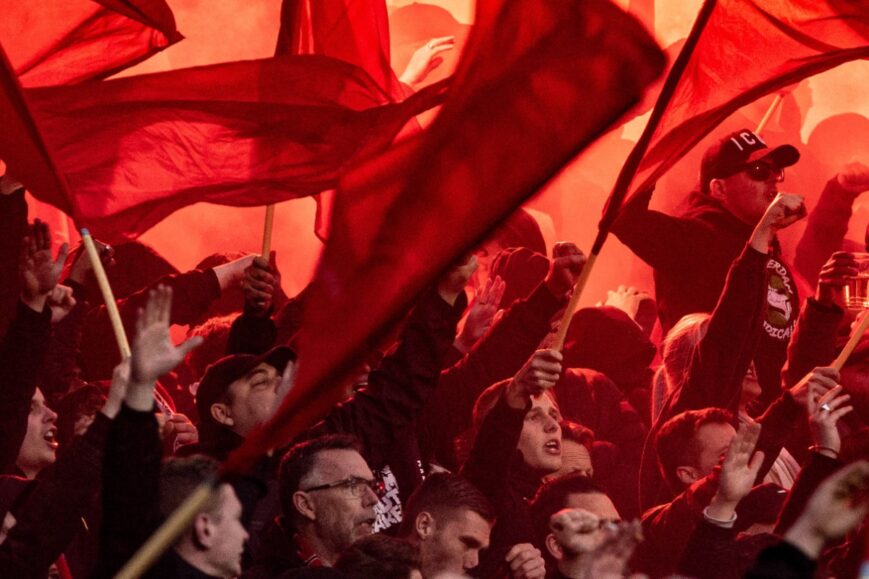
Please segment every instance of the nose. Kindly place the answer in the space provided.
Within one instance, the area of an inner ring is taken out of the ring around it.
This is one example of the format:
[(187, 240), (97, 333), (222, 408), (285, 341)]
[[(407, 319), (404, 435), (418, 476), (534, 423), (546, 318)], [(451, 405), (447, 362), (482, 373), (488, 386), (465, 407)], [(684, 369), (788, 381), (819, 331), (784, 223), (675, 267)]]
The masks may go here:
[(373, 506), (379, 502), (379, 496), (369, 487), (365, 487), (365, 493), (363, 497), (363, 505), (368, 506)]
[(475, 550), (467, 553), (464, 559), (463, 566), (464, 570), (468, 571), (473, 569), (477, 567), (479, 563), (479, 559), (478, 552)]
[(47, 406), (43, 406), (43, 422), (49, 423), (53, 423), (57, 420), (58, 416), (51, 408)]
[(560, 430), (560, 426), (559, 422), (552, 417), (547, 415), (546, 420), (544, 427), (544, 431), (547, 433), (553, 433)]

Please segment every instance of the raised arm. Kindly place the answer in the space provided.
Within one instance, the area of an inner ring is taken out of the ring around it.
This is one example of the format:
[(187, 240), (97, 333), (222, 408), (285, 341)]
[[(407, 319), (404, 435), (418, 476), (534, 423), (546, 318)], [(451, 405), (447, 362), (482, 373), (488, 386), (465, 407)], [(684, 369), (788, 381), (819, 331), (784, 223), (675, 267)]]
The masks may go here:
[(754, 356), (767, 294), (767, 270), (768, 252), (777, 231), (792, 224), (804, 216), (803, 198), (799, 196), (779, 193), (769, 206), (755, 228), (746, 248), (732, 266), (723, 291), (709, 322), (708, 330), (695, 350), (688, 372), (688, 377), (681, 390), (674, 397), (667, 412), (668, 417), (686, 410), (713, 407), (725, 408), (734, 412), (738, 409), (743, 379)]

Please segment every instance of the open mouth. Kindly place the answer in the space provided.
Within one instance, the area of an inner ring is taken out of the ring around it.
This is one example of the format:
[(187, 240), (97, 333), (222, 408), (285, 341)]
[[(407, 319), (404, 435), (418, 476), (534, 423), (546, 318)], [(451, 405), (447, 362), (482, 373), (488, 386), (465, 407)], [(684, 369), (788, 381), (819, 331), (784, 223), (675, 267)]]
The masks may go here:
[(53, 427), (47, 431), (43, 436), (44, 440), (48, 443), (51, 448), (55, 450), (58, 448), (59, 444), (56, 439), (56, 435), (57, 429)]
[(545, 443), (544, 448), (547, 454), (556, 455), (561, 455), (560, 441), (553, 439)]

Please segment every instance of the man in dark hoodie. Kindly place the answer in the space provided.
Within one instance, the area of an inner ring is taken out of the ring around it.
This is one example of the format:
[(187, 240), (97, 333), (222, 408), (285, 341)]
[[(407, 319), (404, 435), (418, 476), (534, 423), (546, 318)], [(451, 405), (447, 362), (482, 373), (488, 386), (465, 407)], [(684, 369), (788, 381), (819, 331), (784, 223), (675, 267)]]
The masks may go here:
[[(691, 194), (687, 211), (678, 218), (648, 209), (652, 190), (642, 192), (627, 203), (612, 228), (616, 236), (654, 269), (656, 293), (663, 330), (667, 331), (686, 314), (712, 311), (722, 290), (730, 265), (742, 251), (756, 224), (778, 192), (778, 184), (784, 180), (784, 169), (796, 163), (800, 155), (795, 147), (786, 144), (770, 149), (759, 136), (748, 130), (742, 130), (726, 136), (705, 152), (700, 169), (700, 191)], [(778, 242), (774, 239), (769, 252), (768, 306), (755, 362), (764, 402), (769, 403), (779, 393), (779, 375), (786, 356), (786, 347), (799, 313), (799, 300), (796, 283), (787, 266), (782, 260)]]

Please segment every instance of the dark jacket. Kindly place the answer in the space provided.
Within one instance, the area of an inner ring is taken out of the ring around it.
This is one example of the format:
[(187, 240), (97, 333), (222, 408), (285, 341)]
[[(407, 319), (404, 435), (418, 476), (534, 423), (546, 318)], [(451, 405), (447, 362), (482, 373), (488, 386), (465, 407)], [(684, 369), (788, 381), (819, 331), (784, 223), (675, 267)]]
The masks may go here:
[(0, 474), (21, 474), (16, 465), (17, 456), (26, 433), (30, 405), (37, 386), (37, 375), (44, 359), (51, 335), (50, 308), (46, 307), (42, 312), (37, 312), (19, 301), (15, 316), (11, 322), (7, 332), (0, 343), (0, 425)]
[(687, 376), (681, 388), (670, 394), (660, 415), (650, 430), (645, 446), (641, 468), (640, 489), (641, 507), (648, 508), (671, 498), (658, 471), (655, 438), (663, 424), (681, 412), (712, 407), (723, 408), (735, 413), (738, 409), (743, 380), (754, 355), (765, 305), (766, 268), (767, 256), (745, 245), (743, 252), (733, 263), (719, 301), (712, 313), (707, 331), (696, 347), (688, 367)]
[(103, 451), (111, 421), (99, 412), (85, 434), (75, 439), (54, 464), (44, 469), (37, 479), (36, 486), (25, 502), (16, 512), (16, 524), (0, 547), (0, 576), (5, 577), (29, 578), (46, 577), (50, 566), (64, 553), (76, 534), (84, 531), (83, 516), (90, 512), (92, 504), (98, 493), (102, 469)]
[(551, 320), (566, 301), (554, 297), (545, 284), (540, 283), (526, 298), (515, 301), (507, 310), (504, 315), (478, 342), (469, 353), (441, 373), (434, 395), (424, 408), (417, 424), (417, 431), (424, 462), (433, 461), (453, 471), (459, 468), (453, 445), (453, 440), (471, 426), (473, 408), (478, 396), (490, 385), (513, 376), (534, 352), (550, 330)]
[[(731, 264), (741, 253), (755, 226), (743, 223), (716, 201), (707, 195), (695, 193), (689, 197), (687, 211), (678, 218), (648, 209), (651, 190), (635, 197), (626, 204), (613, 227), (613, 232), (636, 254), (653, 268), (660, 319), (665, 333), (685, 314), (712, 311), (721, 294)], [(767, 307), (760, 323), (763, 330), (760, 334), (754, 359), (765, 402), (769, 403), (777, 396), (781, 369), (786, 357), (786, 347), (796, 321), (799, 305), (797, 285), (782, 259), (777, 241), (766, 265), (769, 272), (767, 292)]]
[(509, 549), (517, 543), (531, 543), (534, 537), (532, 520), (529, 503), (541, 481), (541, 476), (525, 471), (520, 452), (516, 450), (530, 402), (525, 409), (516, 409), (509, 407), (503, 394), (482, 422), (469, 457), (462, 469), (461, 474), (480, 489), (492, 501), (496, 514), (496, 523), (490, 536), (490, 547), (481, 553), (479, 566), (474, 571), (474, 576), (485, 578), (500, 576), (504, 570), (504, 559)]

